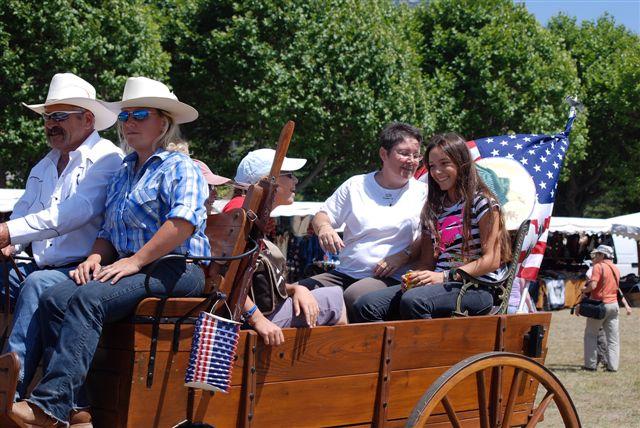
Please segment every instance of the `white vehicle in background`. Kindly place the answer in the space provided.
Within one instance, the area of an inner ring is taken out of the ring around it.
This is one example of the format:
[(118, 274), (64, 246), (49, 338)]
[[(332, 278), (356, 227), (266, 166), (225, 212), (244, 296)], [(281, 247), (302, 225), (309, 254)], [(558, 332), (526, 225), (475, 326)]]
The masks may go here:
[(638, 265), (638, 244), (634, 239), (622, 237), (615, 234), (613, 236), (616, 265), (620, 271), (621, 277), (625, 277), (626, 275), (633, 274), (640, 276)]

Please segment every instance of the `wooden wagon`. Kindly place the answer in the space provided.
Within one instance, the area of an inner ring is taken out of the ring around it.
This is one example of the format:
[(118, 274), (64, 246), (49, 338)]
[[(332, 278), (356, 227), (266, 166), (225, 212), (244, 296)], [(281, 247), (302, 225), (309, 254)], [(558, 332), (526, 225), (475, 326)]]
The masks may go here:
[[(579, 417), (567, 392), (555, 376), (544, 367), (551, 315), (547, 313), (404, 321), (284, 330), (285, 344), (278, 347), (266, 346), (254, 331), (246, 330), (241, 332), (229, 393), (195, 390), (183, 386), (194, 328), (193, 316), (211, 301), (203, 298), (149, 298), (141, 302), (132, 320), (106, 326), (87, 383), (90, 393), (95, 427), (317, 427), (472, 426), (489, 427), (536, 426), (552, 402), (567, 427), (580, 427)], [(261, 219), (270, 207), (268, 182), (252, 188), (243, 209), (209, 218), (207, 231), (214, 253), (225, 261), (212, 264), (207, 276), (208, 285), (226, 294), (236, 315), (244, 298), (254, 259), (251, 249), (255, 242), (245, 239), (259, 233)], [(16, 384), (17, 368), (14, 356), (0, 356), (0, 426), (17, 427), (8, 416)], [(288, 142), (277, 151), (284, 156)], [(279, 172), (278, 161), (271, 177)]]

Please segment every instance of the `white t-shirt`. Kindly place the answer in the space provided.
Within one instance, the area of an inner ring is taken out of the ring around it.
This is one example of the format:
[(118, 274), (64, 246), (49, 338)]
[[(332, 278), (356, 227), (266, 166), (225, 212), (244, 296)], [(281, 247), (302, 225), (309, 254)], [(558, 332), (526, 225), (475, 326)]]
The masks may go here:
[[(328, 215), (334, 228), (345, 225), (343, 237), (345, 247), (340, 254), (339, 272), (358, 279), (372, 277), (375, 264), (385, 257), (399, 252), (408, 247), (420, 234), (420, 222), (419, 217), (426, 197), (427, 189), (425, 184), (412, 178), (402, 189), (386, 189), (377, 183), (373, 172), (352, 177), (342, 184), (326, 201), (320, 209)], [(398, 279), (408, 269), (404, 266), (392, 276)]]

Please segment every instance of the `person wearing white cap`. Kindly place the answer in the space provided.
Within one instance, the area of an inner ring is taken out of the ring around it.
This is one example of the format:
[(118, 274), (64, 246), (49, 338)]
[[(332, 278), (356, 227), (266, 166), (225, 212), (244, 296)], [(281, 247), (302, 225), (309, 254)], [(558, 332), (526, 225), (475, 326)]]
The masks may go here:
[[(35, 370), (40, 356), (39, 348), (40, 338), (38, 323), (35, 317), (39, 297), (44, 289), (67, 278), (68, 271), (86, 257), (91, 249), (102, 221), (108, 181), (121, 166), (122, 152), (113, 143), (100, 137), (98, 131), (108, 128), (115, 122), (117, 116), (97, 100), (94, 86), (72, 73), (61, 73), (53, 75), (45, 103), (24, 105), (43, 117), (45, 136), (52, 150), (30, 171), (24, 194), (15, 205), (10, 221), (0, 224), (0, 247), (4, 256), (9, 256), (31, 244), (35, 262), (17, 264), (27, 279), (21, 284), (14, 271), (9, 276), (12, 303), (16, 302), (11, 336), (8, 341), (7, 351), (16, 352), (21, 364), (17, 396), (23, 397)], [(26, 354), (26, 343), (31, 343), (37, 350)], [(0, 274), (0, 290), (4, 291), (4, 275)]]
[[(256, 271), (253, 277), (252, 295), (256, 301), (247, 296), (243, 310), (243, 318), (262, 338), (267, 345), (278, 346), (284, 342), (284, 336), (281, 329), (288, 327), (314, 327), (318, 325), (347, 324), (346, 310), (342, 296), (342, 288), (332, 287), (310, 291), (306, 287), (286, 283), (285, 276), (286, 267), (275, 266), (273, 276)], [(257, 183), (270, 172), (275, 156), (275, 149), (259, 149), (249, 152), (239, 163), (234, 181), (243, 188)], [(298, 181), (294, 173), (306, 164), (306, 159), (285, 157), (283, 161), (272, 208), (282, 205), (289, 205), (293, 203), (295, 194), (295, 187)], [(270, 254), (270, 260), (279, 260), (283, 266), (285, 258), (277, 246), (264, 239), (262, 254)], [(224, 207), (223, 212), (228, 212), (234, 208), (242, 207), (245, 196), (237, 195)], [(263, 295), (265, 290), (269, 290), (272, 294), (275, 289), (279, 289), (279, 294), (287, 297), (283, 299)], [(268, 282), (265, 286), (260, 286), (264, 282)]]
[[(333, 285), (339, 285), (345, 289), (344, 297), (349, 311), (361, 296), (399, 283), (410, 262), (418, 256), (420, 245), (420, 213), (426, 197), (426, 185), (412, 178), (422, 158), (421, 149), (423, 138), (419, 130), (409, 124), (394, 122), (387, 125), (380, 133), (378, 152), (383, 165), (380, 170), (352, 177), (342, 184), (325, 202), (313, 219), (312, 224), (323, 250), (332, 254), (339, 253), (340, 265), (335, 269), (298, 282), (311, 289)], [(344, 225), (344, 241), (334, 229)]]
[[(244, 200), (244, 191), (249, 185), (258, 183), (260, 179), (268, 175), (276, 153), (274, 149), (263, 148), (249, 152), (241, 161), (238, 165), (234, 181), (238, 188), (232, 199), (223, 207), (223, 212), (227, 212), (232, 209), (242, 207)], [(302, 168), (306, 163), (307, 159), (285, 157), (281, 169), (282, 173), (296, 171)], [(288, 189), (281, 185), (277, 190), (286, 194), (292, 199), (296, 193), (288, 193)], [(293, 203), (293, 199), (288, 203), (289, 204)]]
[(196, 257), (211, 257), (210, 246), (205, 234), (206, 216), (204, 204), (209, 190), (200, 170), (189, 157), (176, 151), (166, 151), (166, 145), (179, 139), (179, 124), (193, 121), (199, 116), (195, 109), (182, 102), (161, 82), (142, 77), (134, 77), (127, 80), (121, 102), (108, 104), (108, 108), (118, 112), (118, 133), (129, 154), (124, 158), (122, 167), (113, 177), (108, 187), (104, 221), (88, 258), (69, 273), (72, 279), (59, 283), (45, 291), (41, 297), (39, 313), (44, 351), (43, 376), (27, 400), (15, 404), (10, 414), (19, 424), (41, 426), (66, 426), (76, 409), (84, 407), (82, 389), (104, 324), (126, 318), (149, 293), (166, 296), (195, 296), (201, 294), (204, 284), (204, 273), (196, 263), (187, 263), (185, 258), (172, 258), (155, 264), (151, 273), (151, 264), (168, 253)]
[(584, 370), (597, 371), (598, 333), (602, 327), (606, 340), (606, 370), (614, 372), (618, 370), (620, 349), (619, 338), (619, 319), (618, 295), (620, 276), (620, 272), (613, 262), (614, 255), (613, 248), (607, 245), (600, 245), (590, 253), (593, 263), (591, 276), (582, 290), (583, 295), (595, 300), (604, 302), (605, 314), (604, 319), (587, 318), (584, 334)]

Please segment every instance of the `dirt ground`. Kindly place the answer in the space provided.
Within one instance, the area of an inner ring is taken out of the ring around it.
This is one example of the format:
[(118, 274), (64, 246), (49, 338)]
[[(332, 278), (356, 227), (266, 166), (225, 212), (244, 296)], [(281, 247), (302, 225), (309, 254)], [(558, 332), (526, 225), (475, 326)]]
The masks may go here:
[[(621, 351), (619, 371), (615, 373), (602, 371), (590, 372), (580, 370), (583, 363), (583, 337), (585, 318), (570, 315), (568, 310), (553, 312), (548, 348), (548, 353), (545, 365), (556, 374), (568, 390), (578, 411), (583, 427), (640, 427), (640, 308), (633, 308), (633, 315), (627, 316), (621, 307), (620, 318)], [(549, 408), (545, 415), (545, 421), (539, 425), (547, 428), (563, 426), (561, 419), (555, 408)]]

